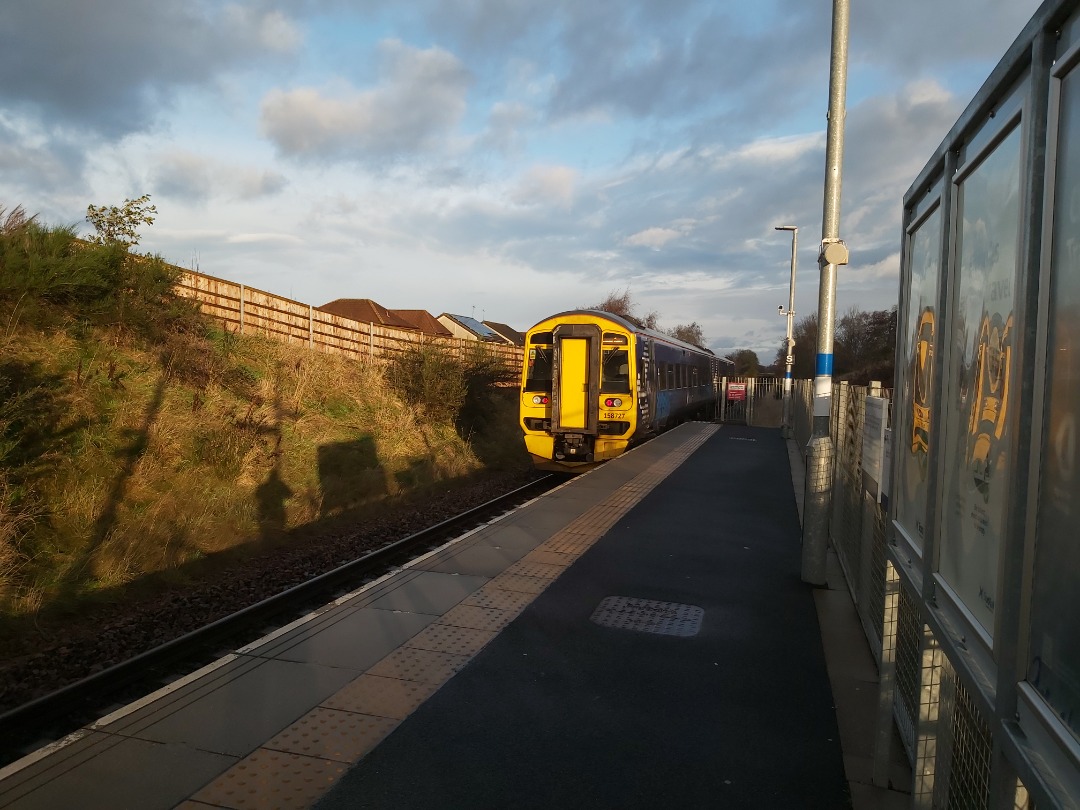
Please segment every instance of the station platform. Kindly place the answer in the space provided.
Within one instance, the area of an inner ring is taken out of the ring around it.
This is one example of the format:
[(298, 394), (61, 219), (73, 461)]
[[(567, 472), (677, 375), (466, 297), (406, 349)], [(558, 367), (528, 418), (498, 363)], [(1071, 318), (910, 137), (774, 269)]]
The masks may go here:
[[(387, 808), (635, 808), (639, 807), (822, 808), (905, 806), (909, 797), (887, 790), (870, 796), (862, 776), (870, 755), (853, 741), (860, 714), (875, 712), (874, 683), (862, 674), (849, 681), (866, 689), (847, 716), (834, 695), (837, 678), (870, 661), (865, 642), (819, 624), (819, 611), (845, 612), (840, 600), (800, 582), (800, 528), (787, 444), (777, 430), (687, 423), (496, 520), (59, 742), (0, 770), (0, 807), (7, 808)], [(826, 662), (829, 648), (839, 649), (839, 663)]]

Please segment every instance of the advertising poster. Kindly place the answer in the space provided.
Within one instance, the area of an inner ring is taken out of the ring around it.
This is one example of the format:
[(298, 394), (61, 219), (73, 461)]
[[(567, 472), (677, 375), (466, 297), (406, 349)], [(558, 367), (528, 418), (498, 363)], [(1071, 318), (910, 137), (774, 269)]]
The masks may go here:
[(1080, 470), (1080, 330), (1080, 149), (1076, 148), (1080, 130), (1080, 75), (1064, 79), (1059, 134), (1051, 267), (1051, 306), (1048, 338), (1047, 389), (1048, 405), (1043, 444), (1032, 607), (1030, 682), (1045, 697), (1072, 733), (1080, 739), (1080, 528)]
[(940, 209), (929, 216), (910, 237), (910, 281), (908, 297), (908, 317), (899, 337), (901, 344), (900, 357), (907, 358), (901, 373), (901, 384), (895, 417), (899, 432), (897, 450), (901, 459), (898, 479), (896, 483), (896, 519), (910, 542), (922, 549), (926, 530), (928, 459), (934, 418), (931, 408), (934, 367), (934, 340), (936, 332), (936, 305), (940, 273), (941, 215)]
[(1014, 312), (1019, 223), (1020, 131), (1018, 126), (961, 182), (958, 288), (951, 333), (952, 355), (948, 376), (943, 499), (941, 519), (939, 573), (986, 632), (992, 637), (997, 596), (999, 556), (1014, 463), (1009, 454), (1015, 397)]

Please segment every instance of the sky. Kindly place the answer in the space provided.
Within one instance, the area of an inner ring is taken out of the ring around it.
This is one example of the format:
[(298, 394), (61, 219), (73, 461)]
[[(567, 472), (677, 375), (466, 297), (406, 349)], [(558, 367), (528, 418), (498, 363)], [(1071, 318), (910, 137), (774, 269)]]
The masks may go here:
[[(640, 315), (656, 311), (662, 329), (697, 322), (718, 354), (750, 347), (770, 363), (784, 336), (792, 238), (775, 225), (799, 226), (796, 318), (817, 311), (832, 3), (819, 0), (263, 0), (156, 2), (141, 0), (4, 0), (0, 7), (0, 204), (90, 234), (85, 208), (150, 195), (158, 216), (138, 247), (177, 265), (319, 306), (336, 298), (370, 298), (387, 307), (462, 314), (508, 324), (522, 331), (553, 313), (598, 303), (628, 289)], [(837, 311), (887, 309), (897, 304), (902, 196), (1036, 8), (1037, 0), (852, 0), (841, 231), (851, 262), (837, 274)]]

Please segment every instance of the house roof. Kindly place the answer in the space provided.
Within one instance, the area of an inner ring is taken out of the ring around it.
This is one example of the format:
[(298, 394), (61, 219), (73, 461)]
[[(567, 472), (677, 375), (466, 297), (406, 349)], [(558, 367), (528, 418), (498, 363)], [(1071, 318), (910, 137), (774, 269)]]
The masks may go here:
[(443, 337), (448, 337), (453, 334), (429, 312), (422, 309), (405, 310), (401, 309), (390, 310), (396, 316), (409, 323), (416, 329), (426, 334)]
[(501, 323), (489, 321), (483, 321), (484, 326), (485, 325), (511, 343), (517, 346), (525, 346), (525, 335), (509, 326)]
[(365, 323), (374, 323), (385, 326), (416, 331), (420, 328), (370, 299), (337, 299), (316, 308), (322, 311)]
[(484, 340), (502, 343), (508, 341), (500, 335), (474, 318), (467, 316), (457, 315), (450, 313), (443, 313), (439, 317), (445, 317), (450, 319), (462, 327), (473, 333), (479, 340)]

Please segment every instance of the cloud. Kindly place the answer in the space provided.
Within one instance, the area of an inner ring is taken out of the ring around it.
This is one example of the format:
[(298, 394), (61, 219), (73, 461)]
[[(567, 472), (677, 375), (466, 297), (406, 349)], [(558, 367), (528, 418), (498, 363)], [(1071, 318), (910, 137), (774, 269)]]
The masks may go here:
[(523, 131), (526, 127), (537, 123), (537, 116), (534, 110), (524, 104), (513, 102), (498, 102), (493, 105), (489, 115), (487, 129), (477, 141), (478, 150), (493, 150), (505, 155), (517, 155), (524, 151), (526, 144), (526, 138)]
[(868, 64), (883, 66), (907, 79), (937, 71), (942, 65), (979, 60), (996, 61), (1006, 50), (1038, 7), (1040, 0), (951, 0), (947, 4), (934, 0), (910, 0), (902, 4), (882, 2), (866, 3), (852, 11), (850, 40), (853, 65)]
[(670, 241), (677, 238), (681, 235), (679, 231), (669, 228), (652, 227), (638, 232), (624, 240), (625, 244), (633, 246), (643, 246), (658, 249)]
[(147, 3), (142, 0), (101, 0), (73, 3), (63, 0), (7, 0), (4, 5), (0, 37), (0, 101), (50, 126), (68, 127), (112, 139), (148, 128), (180, 87), (211, 83), (221, 72), (268, 56), (279, 57), (296, 49), (302, 38), (296, 25), (280, 11), (258, 10), (256, 6), (228, 5), (215, 11), (203, 3)]
[(177, 149), (159, 155), (156, 161), (156, 169), (153, 175), (154, 190), (158, 193), (193, 202), (203, 202), (213, 197), (229, 199), (251, 200), (277, 193), (285, 187), (286, 179), (282, 174), (268, 169), (259, 169), (247, 166), (239, 166), (216, 159)]
[(309, 87), (286, 90), (276, 89), (267, 94), (262, 103), (261, 120), (263, 134), (285, 155), (315, 158), (347, 158), (365, 160), (427, 151), (435, 148), (460, 121), (466, 109), (466, 92), (471, 81), (470, 74), (456, 57), (441, 48), (415, 49), (397, 40), (386, 40), (379, 45), (380, 83), (372, 89), (358, 90), (344, 85), (336, 94)]
[(531, 206), (553, 206), (568, 208), (572, 205), (575, 195), (575, 190), (578, 174), (575, 169), (565, 166), (538, 166), (530, 169), (521, 179), (517, 188), (511, 195), (514, 202), (520, 205)]
[(263, 244), (297, 246), (303, 244), (304, 240), (292, 234), (273, 232), (275, 233), (239, 233), (228, 236), (224, 241), (229, 244)]
[(23, 122), (9, 121), (0, 111), (0, 174), (4, 179), (6, 193), (17, 193), (31, 192), (36, 196), (44, 192), (68, 190), (81, 185), (80, 178), (86, 160), (76, 144), (61, 138), (50, 139), (48, 135)]

